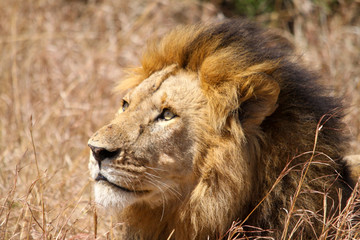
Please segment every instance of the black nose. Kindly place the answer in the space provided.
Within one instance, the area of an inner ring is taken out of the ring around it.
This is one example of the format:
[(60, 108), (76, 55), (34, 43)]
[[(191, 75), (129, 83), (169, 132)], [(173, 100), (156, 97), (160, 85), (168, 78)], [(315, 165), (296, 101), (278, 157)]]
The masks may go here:
[(88, 145), (90, 148), (96, 161), (98, 162), (100, 168), (101, 166), (101, 162), (106, 159), (110, 159), (114, 158), (118, 156), (121, 150), (120, 149), (110, 150), (107, 149), (103, 147), (99, 147), (88, 144)]

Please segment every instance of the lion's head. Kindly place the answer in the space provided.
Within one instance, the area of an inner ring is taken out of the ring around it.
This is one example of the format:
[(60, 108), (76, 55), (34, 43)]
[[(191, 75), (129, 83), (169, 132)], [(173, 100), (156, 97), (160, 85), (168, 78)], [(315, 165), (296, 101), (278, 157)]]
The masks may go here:
[[(323, 163), (310, 167), (307, 175), (307, 179), (319, 179), (306, 184), (306, 188), (327, 191), (336, 200), (336, 190), (344, 187), (335, 173), (345, 172), (341, 162), (345, 141), (338, 129), (342, 127), (337, 100), (324, 96), (323, 91), (316, 84), (313, 76), (291, 60), (292, 46), (278, 36), (260, 29), (253, 24), (239, 20), (234, 20), (212, 25), (199, 25), (175, 29), (159, 41), (150, 44), (142, 60), (142, 67), (135, 70), (131, 76), (120, 83), (119, 90), (126, 92), (115, 119), (95, 133), (88, 142), (92, 152), (89, 165), (92, 177), (95, 181), (95, 200), (101, 205), (115, 209), (128, 226), (128, 239), (138, 235), (146, 239), (166, 239), (172, 231), (175, 239), (188, 239), (221, 236), (231, 225), (232, 221), (245, 219), (258, 202), (265, 196), (286, 164), (298, 154), (312, 150), (316, 127), (322, 116), (329, 114), (325, 124), (326, 131), (319, 132), (316, 151), (323, 152), (333, 160), (318, 153), (317, 161)], [(298, 185), (301, 171), (295, 169), (287, 174), (257, 210), (248, 218), (248, 223), (265, 228), (282, 230), (287, 211), (280, 210), (289, 208), (290, 198)], [(320, 211), (323, 205), (323, 196), (311, 194), (298, 198), (296, 208)], [(294, 168), (303, 166), (309, 156), (298, 156), (292, 161)], [(313, 229), (308, 229), (308, 235), (313, 234)], [(275, 231), (274, 236), (279, 236), (279, 232)]]
[(154, 207), (161, 206), (172, 199), (182, 198), (193, 189), (197, 181), (194, 171), (194, 160), (198, 154), (198, 145), (202, 143), (200, 135), (203, 127), (208, 128), (205, 123), (209, 121), (206, 109), (206, 99), (201, 91), (199, 82), (196, 74), (182, 70), (174, 65), (165, 68), (153, 74), (131, 91), (126, 94), (121, 104), (121, 108), (112, 122), (102, 128), (90, 139), (89, 144), (93, 152), (90, 163), (91, 176), (98, 181), (95, 186), (95, 196), (97, 201), (106, 206), (114, 206), (120, 209), (136, 203), (146, 203)]

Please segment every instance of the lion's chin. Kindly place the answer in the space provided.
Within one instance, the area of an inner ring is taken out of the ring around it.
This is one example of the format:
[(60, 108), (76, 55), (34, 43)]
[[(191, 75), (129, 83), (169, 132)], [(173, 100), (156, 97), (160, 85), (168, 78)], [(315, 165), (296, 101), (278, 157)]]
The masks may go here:
[(94, 188), (95, 202), (101, 206), (108, 208), (116, 209), (116, 211), (121, 211), (128, 206), (134, 203), (138, 200), (138, 196), (134, 194), (123, 191), (120, 190), (115, 187), (100, 181), (95, 183)]

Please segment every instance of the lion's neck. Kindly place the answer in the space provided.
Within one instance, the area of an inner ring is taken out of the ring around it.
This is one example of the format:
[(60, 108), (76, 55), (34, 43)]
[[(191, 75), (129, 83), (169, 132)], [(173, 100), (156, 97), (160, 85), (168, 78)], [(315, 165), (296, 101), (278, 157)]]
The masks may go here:
[(121, 217), (121, 220), (127, 223), (127, 228), (126, 239), (168, 239), (169, 235), (175, 234), (175, 228), (177, 228), (176, 231), (180, 231), (179, 226), (179, 217), (178, 209), (172, 206), (178, 206), (178, 203), (167, 202), (165, 206), (151, 207), (144, 203), (140, 203), (130, 207), (124, 211)]
[[(219, 232), (211, 228), (201, 220), (199, 214), (192, 210), (192, 208), (188, 198), (182, 202), (175, 200), (178, 202), (167, 202), (165, 208), (161, 207), (152, 208), (145, 204), (139, 204), (128, 209), (124, 212), (121, 220), (127, 224), (127, 230), (124, 239), (151, 239), (155, 240), (162, 239), (175, 239), (179, 240), (200, 239), (205, 239), (209, 236), (219, 235)], [(225, 222), (219, 219), (219, 226)], [(199, 219), (193, 218), (198, 215)]]

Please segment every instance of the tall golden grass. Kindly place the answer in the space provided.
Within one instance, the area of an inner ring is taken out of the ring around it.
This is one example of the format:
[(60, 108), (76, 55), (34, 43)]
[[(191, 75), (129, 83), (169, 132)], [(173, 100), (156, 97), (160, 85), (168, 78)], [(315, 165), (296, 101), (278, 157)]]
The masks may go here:
[[(163, 0), (156, 1), (144, 0), (34, 0), (30, 1), (12, 0), (0, 0), (0, 239), (113, 239), (121, 225), (112, 220), (108, 213), (96, 214), (91, 193), (91, 184), (87, 168), (88, 154), (87, 139), (97, 128), (109, 120), (119, 106), (120, 98), (112, 93), (113, 85), (123, 77), (123, 68), (136, 65), (146, 40), (153, 35), (160, 35), (177, 25), (217, 19), (224, 17), (214, 4), (208, 2)], [(338, 11), (330, 14), (310, 1), (294, 1), (294, 5), (290, 12), (281, 12), (260, 16), (256, 20), (280, 27), (279, 32), (294, 42), (305, 59), (311, 67), (321, 72), (324, 84), (334, 86), (334, 94), (343, 95), (350, 107), (346, 118), (348, 129), (353, 137), (351, 153), (360, 153), (360, 55), (360, 1), (339, 1)], [(291, 34), (284, 21), (290, 15), (292, 23)]]

